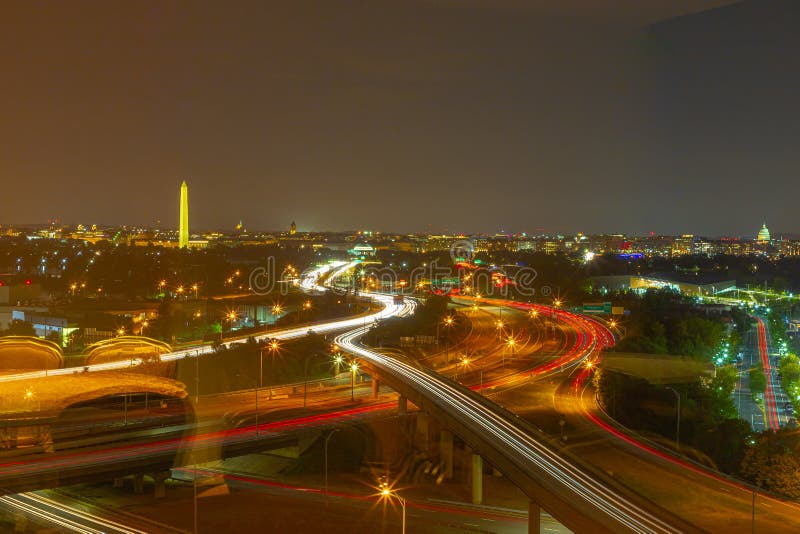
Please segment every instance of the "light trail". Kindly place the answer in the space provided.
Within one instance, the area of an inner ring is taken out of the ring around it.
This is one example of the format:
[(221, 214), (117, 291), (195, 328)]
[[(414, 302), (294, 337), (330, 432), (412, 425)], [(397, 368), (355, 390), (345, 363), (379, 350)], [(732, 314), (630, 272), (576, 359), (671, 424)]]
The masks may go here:
[[(461, 423), (480, 432), (495, 449), (533, 478), (538, 480), (544, 472), (558, 485), (570, 492), (573, 498), (579, 499), (587, 505), (615, 520), (618, 525), (634, 532), (676, 532), (675, 528), (587, 474), (535, 439), (508, 419), (478, 401), (471, 395), (434, 374), (422, 371), (407, 363), (373, 351), (359, 344), (358, 339), (368, 332), (367, 328), (361, 327), (340, 335), (335, 339), (338, 345), (406, 383), (436, 403)], [(578, 341), (591, 353), (597, 347), (597, 341), (591, 336), (582, 336), (591, 338)]]
[(765, 402), (764, 401), (767, 427), (774, 431), (780, 429), (780, 423), (774, 393), (773, 376), (768, 349), (768, 345), (765, 325), (763, 320), (759, 317), (753, 316), (757, 324), (758, 348), (764, 374), (766, 379)]
[(83, 534), (147, 534), (146, 531), (139, 530), (73, 507), (61, 503), (33, 492), (0, 497), (0, 503), (48, 524), (56, 526), (60, 532), (75, 532)]

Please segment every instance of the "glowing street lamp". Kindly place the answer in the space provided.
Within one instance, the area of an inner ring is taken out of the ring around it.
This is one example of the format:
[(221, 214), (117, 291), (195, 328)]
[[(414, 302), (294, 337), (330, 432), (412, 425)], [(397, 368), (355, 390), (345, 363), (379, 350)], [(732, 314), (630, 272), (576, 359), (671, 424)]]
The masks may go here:
[(192, 285), (192, 288), (195, 294), (195, 299), (199, 298), (198, 297), (199, 284), (195, 283)]
[(117, 330), (118, 337), (119, 336), (123, 336), (125, 333), (125, 329), (121, 327)]
[(380, 497), (383, 499), (390, 500), (393, 498), (397, 499), (401, 506), (402, 512), (402, 528), (401, 530), (402, 534), (405, 534), (406, 518), (406, 500), (397, 493), (390, 488), (387, 483), (383, 482), (380, 487)]
[(354, 392), (355, 378), (358, 371), (358, 366), (357, 362), (353, 361), (350, 365), (351, 377), (351, 402), (354, 402)]
[(444, 324), (448, 330), (446, 337), (446, 363), (449, 363), (449, 344), (450, 338), (449, 329), (453, 326), (454, 322), (454, 318), (452, 316), (448, 316), (443, 320)]
[(344, 360), (343, 356), (341, 354), (337, 354), (334, 358), (333, 360), (335, 365), (335, 374), (337, 375), (339, 374), (341, 365), (343, 364)]
[(456, 368), (455, 378), (457, 381), (458, 375), (458, 369), (460, 365), (466, 369), (470, 364), (470, 360), (467, 356), (463, 356), (461, 360), (457, 363)]

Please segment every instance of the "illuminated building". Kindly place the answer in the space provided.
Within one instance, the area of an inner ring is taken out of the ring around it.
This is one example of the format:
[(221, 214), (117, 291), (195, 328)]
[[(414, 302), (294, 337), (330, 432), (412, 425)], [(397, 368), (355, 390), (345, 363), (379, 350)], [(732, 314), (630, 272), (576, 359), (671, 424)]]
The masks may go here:
[(294, 221), (291, 222), (289, 233), (291, 235), (295, 235), (297, 231), (296, 225)]
[(180, 209), (179, 232), (179, 247), (184, 248), (188, 247), (189, 243), (188, 195), (188, 187), (185, 181), (183, 180), (180, 191)]
[(768, 229), (765, 224), (763, 224), (757, 235), (757, 242), (762, 243), (770, 243), (770, 233)]
[(694, 234), (684, 234), (675, 239), (672, 246), (672, 255), (674, 256), (687, 255), (692, 253), (692, 249), (694, 241)]

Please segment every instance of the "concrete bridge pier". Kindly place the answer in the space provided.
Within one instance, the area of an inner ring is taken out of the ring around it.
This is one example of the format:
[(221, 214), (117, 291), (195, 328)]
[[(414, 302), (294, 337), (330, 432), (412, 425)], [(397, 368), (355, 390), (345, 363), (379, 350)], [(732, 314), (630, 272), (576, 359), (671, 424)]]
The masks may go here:
[(453, 434), (447, 430), (441, 430), (439, 444), (440, 452), (440, 456), (443, 466), (443, 473), (445, 480), (452, 479), (454, 470)]
[(374, 398), (379, 398), (380, 383), (379, 379), (375, 376), (373, 376), (372, 379), (372, 397)]
[(402, 395), (401, 394), (398, 398), (398, 411), (399, 415), (407, 415), (408, 411), (408, 401), (406, 397)]
[(419, 412), (416, 417), (416, 440), (421, 451), (428, 451), (430, 447), (430, 423), (429, 416), (423, 412)]
[(541, 530), (541, 509), (538, 503), (534, 501), (529, 501), (528, 522), (528, 534), (540, 534)]
[(153, 473), (154, 487), (154, 495), (156, 499), (160, 499), (166, 497), (166, 487), (165, 482), (171, 475), (171, 471), (161, 471)]
[(133, 474), (134, 492), (136, 494), (142, 494), (144, 489), (144, 476), (140, 473)]
[(483, 458), (478, 454), (473, 453), (471, 459), (472, 468), (471, 472), (472, 486), (472, 504), (477, 505), (483, 504)]

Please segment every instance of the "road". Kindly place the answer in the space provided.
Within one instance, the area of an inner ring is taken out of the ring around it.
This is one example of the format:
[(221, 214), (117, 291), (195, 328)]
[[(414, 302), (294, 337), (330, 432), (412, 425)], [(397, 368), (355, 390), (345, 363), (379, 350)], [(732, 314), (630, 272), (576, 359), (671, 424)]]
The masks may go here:
[(0, 510), (4, 509), (15, 514), (25, 514), (33, 523), (41, 525), (45, 528), (50, 527), (56, 528), (60, 532), (74, 532), (82, 534), (147, 534), (148, 530), (140, 530), (102, 516), (60, 502), (38, 492), (30, 492), (25, 494), (11, 495), (0, 497)]
[[(380, 370), (381, 378), (389, 377), (411, 388), (421, 396), (425, 405), (434, 405), (456, 423), (454, 431), (467, 441), (464, 429), (470, 429), (475, 433), (471, 438), (481, 441), (479, 450), (493, 453), (489, 460), (503, 470), (504, 461), (520, 470), (523, 474), (545, 489), (537, 496), (550, 502), (543, 504), (553, 516), (571, 529), (616, 532), (672, 532), (692, 529), (689, 525), (676, 526), (671, 518), (665, 521), (659, 507), (651, 503), (638, 503), (570, 462), (544, 442), (536, 438), (512, 416), (492, 403), (475, 396), (468, 388), (460, 387), (436, 374), (419, 369), (408, 361), (375, 352), (357, 342), (369, 329), (361, 327), (336, 337), (336, 344)], [(577, 333), (578, 347), (587, 355), (592, 354), (599, 346), (598, 337), (589, 322), (562, 311), (553, 311), (554, 315), (587, 325), (585, 330)]]
[[(360, 345), (357, 340), (369, 330), (368, 321), (357, 319), (337, 322), (336, 330), (346, 324), (353, 329), (337, 338), (339, 345), (412, 388), (461, 425), (472, 428), (486, 438), (491, 437), (489, 447), (528, 477), (537, 479), (564, 502), (571, 502), (576, 511), (588, 515), (588, 521), (597, 521), (597, 528), (610, 531), (658, 532), (690, 531), (692, 518), (684, 522), (650, 502), (634, 497), (582, 467), (543, 439), (498, 406), (482, 401), (469, 391), (438, 375), (421, 370), (401, 359), (374, 351)], [(529, 377), (548, 377), (565, 371), (581, 361), (595, 356), (608, 341), (610, 334), (591, 320), (545, 307), (537, 307), (543, 313), (550, 313), (554, 319), (567, 323), (573, 332), (571, 341), (563, 352), (563, 357), (530, 371)], [(245, 428), (196, 438), (197, 440), (218, 439), (253, 439), (254, 428)], [(388, 296), (373, 295), (374, 299), (383, 303), (390, 314), (410, 313), (414, 304), (394, 305)], [(566, 525), (585, 526), (587, 518), (565, 517), (561, 508), (559, 517)], [(479, 390), (509, 384), (505, 377), (501, 382), (482, 384)], [(258, 426), (260, 432), (272, 431), (272, 422)], [(522, 309), (531, 307), (517, 303), (502, 303)], [(648, 452), (646, 463), (653, 464), (652, 452)], [(304, 424), (313, 422), (300, 420), (291, 424)], [(287, 335), (304, 335), (305, 330)], [(606, 439), (614, 433), (604, 430)]]
[(765, 412), (754, 400), (750, 387), (749, 370), (760, 365), (761, 357), (758, 328), (756, 324), (745, 336), (741, 352), (742, 356), (742, 364), (739, 370), (739, 376), (735, 392), (737, 411), (740, 418), (750, 423), (754, 431), (759, 432), (766, 430), (767, 426), (765, 416)]

